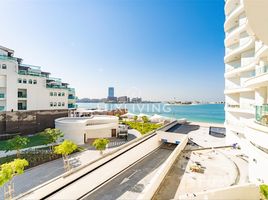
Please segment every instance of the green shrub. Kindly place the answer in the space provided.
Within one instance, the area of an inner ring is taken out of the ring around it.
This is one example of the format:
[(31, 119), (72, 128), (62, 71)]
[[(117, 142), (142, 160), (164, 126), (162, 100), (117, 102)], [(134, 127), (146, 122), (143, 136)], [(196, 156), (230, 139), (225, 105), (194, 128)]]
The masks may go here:
[(100, 138), (95, 140), (94, 141), (92, 145), (98, 150), (99, 150), (101, 154), (102, 154), (104, 150), (105, 150), (107, 145), (110, 141), (108, 139), (104, 138)]
[(157, 124), (149, 123), (137, 122), (133, 122), (129, 121), (127, 122), (123, 122), (132, 128), (138, 130), (141, 134), (145, 134), (155, 130), (161, 127), (161, 125)]
[(262, 184), (261, 186), (260, 184), (260, 189), (261, 193), (264, 197), (266, 200), (268, 200), (268, 185), (264, 184)]

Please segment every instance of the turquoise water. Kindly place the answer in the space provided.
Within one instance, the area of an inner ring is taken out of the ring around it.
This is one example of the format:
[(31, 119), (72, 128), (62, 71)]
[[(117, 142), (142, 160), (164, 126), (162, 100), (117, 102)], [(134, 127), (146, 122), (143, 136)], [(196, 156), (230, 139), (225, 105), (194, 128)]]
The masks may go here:
[(157, 114), (168, 117), (180, 119), (178, 118), (185, 118), (190, 121), (201, 122), (220, 123), (224, 123), (225, 117), (224, 108), (224, 104), (211, 104), (189, 105), (169, 105), (161, 103), (151, 104), (116, 104), (94, 103), (77, 103), (79, 108), (87, 108), (91, 109), (94, 108), (110, 110), (118, 108), (126, 108), (130, 112), (136, 114), (142, 113), (150, 115)]

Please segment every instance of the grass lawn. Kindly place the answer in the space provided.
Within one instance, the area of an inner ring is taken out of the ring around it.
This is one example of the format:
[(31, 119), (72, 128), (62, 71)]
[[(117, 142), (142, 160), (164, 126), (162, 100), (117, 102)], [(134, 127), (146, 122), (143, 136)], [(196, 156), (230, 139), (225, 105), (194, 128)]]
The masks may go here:
[[(44, 136), (40, 134), (37, 134), (33, 136), (28, 136), (29, 142), (26, 147), (26, 148), (35, 146), (44, 145), (46, 140), (48, 139)], [(4, 141), (0, 141), (0, 151), (3, 151), (7, 149), (8, 141), (9, 140), (2, 140)]]
[(161, 127), (163, 125), (151, 123), (136, 122), (126, 121), (128, 122), (123, 122), (132, 128), (138, 130), (141, 134), (145, 134), (155, 130)]

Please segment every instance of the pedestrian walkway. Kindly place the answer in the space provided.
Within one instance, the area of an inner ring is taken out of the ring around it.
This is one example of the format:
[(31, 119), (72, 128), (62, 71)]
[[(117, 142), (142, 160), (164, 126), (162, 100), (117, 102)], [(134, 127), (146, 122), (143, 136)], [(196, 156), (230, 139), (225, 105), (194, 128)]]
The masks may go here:
[[(25, 173), (14, 178), (15, 197), (30, 190), (35, 187), (63, 174), (64, 172), (63, 159), (58, 159), (53, 161), (34, 167), (25, 171)], [(101, 157), (100, 152), (90, 148), (88, 150), (78, 153), (74, 154), (70, 156), (70, 162), (72, 167), (76, 167), (87, 164)], [(114, 148), (124, 144), (136, 138), (137, 133), (136, 129), (129, 132), (129, 140), (120, 142), (121, 141), (115, 141), (112, 145), (104, 152), (107, 153), (114, 150)], [(0, 189), (0, 200), (4, 200), (4, 191), (2, 186)], [(135, 132), (135, 135), (131, 133)]]

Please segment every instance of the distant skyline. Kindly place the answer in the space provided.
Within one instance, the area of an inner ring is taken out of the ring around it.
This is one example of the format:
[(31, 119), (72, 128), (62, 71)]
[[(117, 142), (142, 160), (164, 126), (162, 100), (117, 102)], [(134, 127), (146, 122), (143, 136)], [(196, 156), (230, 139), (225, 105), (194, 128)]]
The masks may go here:
[(224, 33), (223, 29), (224, 17), (224, 0), (218, 0), (90, 0), (86, 1), (62, 0), (56, 1), (48, 0), (8, 1), (0, 0), (1, 6), (0, 15), (1, 19), (0, 44), (15, 50), (15, 56), (23, 58), (24, 63), (41, 66), (43, 71), (50, 71), (53, 77), (59, 77), (76, 89), (77, 97), (100, 98), (107, 97), (107, 87), (115, 87), (115, 96), (126, 95), (132, 97), (140, 96), (146, 100), (191, 100), (224, 101), (224, 64), (223, 60), (224, 52)]

